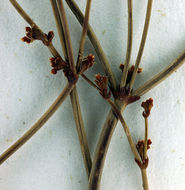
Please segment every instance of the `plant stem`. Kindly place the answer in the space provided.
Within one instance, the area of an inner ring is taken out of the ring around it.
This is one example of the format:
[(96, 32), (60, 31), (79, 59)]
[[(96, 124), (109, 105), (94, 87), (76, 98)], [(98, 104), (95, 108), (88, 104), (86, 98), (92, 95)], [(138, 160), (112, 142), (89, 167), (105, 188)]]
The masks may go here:
[(136, 95), (141, 96), (146, 93), (153, 88), (163, 81), (179, 68), (179, 67), (183, 65), (185, 61), (185, 51), (179, 56), (170, 64), (163, 70), (156, 75), (152, 78), (146, 82), (140, 87), (133, 91), (132, 95)]
[[(70, 96), (70, 98), (73, 110), (75, 122), (79, 140), (80, 145), (83, 158), (85, 167), (86, 168), (87, 176), (89, 176), (91, 168), (92, 163), (89, 149), (86, 134), (83, 119), (80, 106), (78, 95), (76, 87), (71, 91)], [(63, 52), (66, 62), (68, 59), (68, 55), (66, 47), (66, 42), (65, 38), (62, 24), (60, 18), (56, 2), (56, 0), (51, 0), (51, 4), (53, 9), (54, 16), (55, 18), (59, 36), (62, 47)]]
[(147, 10), (146, 15), (144, 28), (141, 41), (138, 53), (136, 60), (135, 66), (134, 69), (131, 79), (130, 83), (129, 84), (129, 88), (132, 89), (134, 84), (134, 83), (137, 73), (138, 68), (141, 61), (141, 60), (143, 53), (144, 48), (147, 36), (150, 20), (152, 8), (152, 4), (153, 0), (148, 0)]
[(134, 155), (137, 160), (142, 162), (141, 158), (137, 150), (134, 142), (130, 133), (130, 131), (120, 111), (117, 107), (114, 102), (111, 101), (111, 99), (107, 99), (108, 102), (111, 106), (113, 110), (116, 114), (120, 121), (123, 127), (129, 143), (130, 145), (130, 147)]
[(82, 32), (80, 41), (80, 45), (78, 54), (77, 65), (77, 71), (79, 67), (83, 58), (84, 47), (85, 45), (85, 40), (87, 32), (89, 20), (90, 14), (91, 4), (92, 0), (87, 0), (86, 6), (85, 15), (83, 23)]
[(148, 142), (147, 144), (148, 138), (148, 119), (146, 116), (145, 121), (145, 134), (144, 147), (144, 156), (143, 156), (145, 160), (147, 157), (147, 150)]
[(88, 83), (99, 91), (100, 91), (99, 87), (97, 86), (95, 86), (97, 85), (93, 83), (85, 74), (81, 74), (81, 75)]
[[(38, 26), (30, 17), (17, 2), (16, 0), (9, 0), (14, 7), (17, 11), (30, 26), (33, 27), (33, 26), (38, 29), (39, 29), (42, 34), (44, 34), (40, 28)], [(63, 60), (61, 56), (59, 54), (55, 48), (52, 43), (48, 43), (50, 44), (47, 46), (52, 55), (56, 56), (54, 57), (59, 57)]]
[(143, 189), (145, 190), (149, 190), (148, 180), (147, 175), (146, 169), (141, 169), (142, 178), (143, 184)]
[(49, 108), (35, 124), (20, 138), (11, 146), (1, 155), (0, 156), (0, 165), (7, 159), (23, 145), (41, 128), (55, 112), (63, 102), (69, 94), (73, 88), (74, 86), (74, 84), (67, 83), (67, 84), (60, 95), (57, 98), (54, 102)]
[[(98, 140), (98, 145), (97, 143), (95, 154), (92, 165), (91, 172), (89, 180), (88, 190), (99, 190), (102, 173), (105, 160), (108, 149), (111, 139), (112, 136), (118, 121), (118, 119), (114, 112), (111, 110), (110, 110), (107, 117), (102, 130), (100, 136)], [(118, 101), (117, 104), (115, 104), (119, 106), (120, 111), (123, 111), (126, 107), (126, 105), (124, 104), (120, 104)]]
[(126, 59), (125, 61), (124, 68), (121, 81), (120, 86), (120, 87), (124, 87), (126, 85), (126, 81), (129, 67), (131, 55), (132, 47), (133, 31), (133, 26), (132, 11), (132, 0), (128, 0), (128, 32), (127, 47)]
[(64, 33), (61, 20), (60, 19), (60, 15), (57, 7), (56, 0), (50, 0), (51, 5), (53, 10), (54, 17), (56, 22), (57, 29), (59, 36), (60, 41), (62, 48), (62, 49), (64, 56), (65, 60), (68, 60), (66, 46), (64, 37)]
[[(115, 90), (117, 89), (117, 85), (115, 77), (112, 71), (107, 58), (96, 36), (91, 26), (88, 23), (88, 27), (87, 34), (96, 52), (98, 57), (104, 68), (106, 75), (107, 75), (112, 88)], [(76, 17), (81, 25), (83, 24), (84, 18), (84, 17), (78, 6), (75, 2), (74, 0), (66, 0), (67, 3), (69, 7)]]
[(86, 168), (87, 176), (89, 177), (91, 169), (92, 163), (89, 149), (88, 144), (88, 143), (85, 131), (84, 124), (80, 107), (80, 105), (79, 101), (76, 87), (75, 86), (70, 95), (70, 96), (73, 109), (74, 119), (75, 117), (76, 126), (78, 134), (81, 150), (84, 162), (85, 168)]
[(69, 29), (66, 16), (64, 7), (63, 2), (63, 0), (57, 0), (59, 12), (63, 28), (65, 38), (66, 42), (65, 40), (68, 56), (70, 68), (74, 75), (76, 75), (77, 74), (74, 58), (72, 47), (71, 38), (70, 39)]

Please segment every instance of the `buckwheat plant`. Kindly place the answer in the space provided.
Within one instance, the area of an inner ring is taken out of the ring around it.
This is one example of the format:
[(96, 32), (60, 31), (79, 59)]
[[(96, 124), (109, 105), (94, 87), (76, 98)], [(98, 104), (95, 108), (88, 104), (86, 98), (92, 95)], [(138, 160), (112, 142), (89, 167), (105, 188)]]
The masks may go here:
[[(166, 106), (169, 102), (159, 104), (158, 95), (155, 94), (156, 101), (151, 98), (146, 98), (148, 92), (163, 81), (180, 67), (185, 61), (185, 52), (182, 53), (156, 75), (151, 76), (155, 67), (156, 60), (154, 58), (152, 68), (148, 67), (140, 63), (145, 60), (144, 53), (145, 45), (149, 36), (153, 33), (149, 28), (159, 25), (152, 22), (152, 15), (159, 14), (164, 17), (165, 15), (160, 9), (156, 9), (158, 1), (154, 2), (154, 9), (153, 6), (153, 0), (139, 2), (130, 0), (114, 2), (128, 7), (125, 16), (127, 18), (127, 41), (118, 40), (125, 46), (127, 46), (126, 50), (111, 48), (121, 57), (119, 63), (113, 62), (114, 54), (105, 53), (93, 29), (89, 23), (91, 17), (90, 12), (94, 15), (105, 10), (93, 10), (94, 6), (98, 1), (89, 0), (83, 1), (85, 9), (83, 14), (78, 5), (78, 3), (82, 4), (82, 0), (78, 2), (74, 0), (50, 0), (51, 10), (46, 10), (53, 12), (54, 17), (58, 34), (52, 30), (44, 31), (37, 20), (32, 18), (16, 0), (9, 0), (9, 2), (26, 22), (25, 31), (25, 35), (20, 38), (30, 49), (35, 46), (30, 44), (41, 44), (40, 48), (47, 48), (51, 54), (46, 54), (48, 72), (50, 75), (45, 79), (60, 80), (65, 81), (65, 85), (63, 89), (56, 99), (41, 117), (20, 137), (5, 150), (1, 148), (0, 163), (2, 166), (7, 163), (9, 164), (12, 160), (6, 161), (30, 139), (34, 140), (33, 136), (37, 133), (54, 114), (69, 96), (72, 107), (72, 115), (68, 120), (74, 119), (87, 178), (85, 185), (81, 185), (79, 189), (97, 190), (102, 189), (118, 189), (117, 183), (123, 180), (121, 176), (129, 175), (127, 170), (116, 171), (116, 163), (111, 162), (110, 170), (106, 168), (105, 172), (112, 173), (108, 180), (103, 181), (108, 184), (105, 188), (100, 186), (104, 167), (107, 154), (113, 134), (119, 121), (123, 129), (119, 131), (124, 134), (121, 138), (126, 138), (128, 143), (120, 144), (117, 139), (118, 147), (122, 146), (121, 151), (131, 162), (125, 161), (126, 163), (130, 163), (133, 170), (132, 177), (135, 181), (132, 189), (169, 189), (169, 187), (161, 187), (152, 181), (148, 180), (147, 172), (152, 179), (158, 175), (160, 180), (166, 180), (165, 176), (159, 171), (155, 173), (150, 166), (150, 162), (154, 166), (167, 161), (168, 157), (165, 152), (156, 152), (157, 156), (152, 156), (155, 149), (163, 150), (158, 147), (163, 145), (163, 134), (161, 134), (160, 139), (154, 136), (159, 133), (153, 132), (159, 128), (154, 125), (155, 123), (165, 130), (176, 130), (178, 126), (172, 126), (176, 129), (171, 129), (168, 121), (164, 127), (155, 122), (155, 118), (159, 117), (157, 109), (162, 106)], [(78, 93), (81, 91), (86, 92), (79, 96), (83, 98), (83, 105), (88, 101), (88, 104), (94, 104), (87, 109), (93, 116), (92, 107), (96, 106), (96, 112), (97, 118), (102, 120), (108, 109), (103, 110), (98, 103), (91, 97), (94, 96), (110, 108), (102, 127), (98, 126), (101, 122), (91, 120), (94, 131), (91, 128), (91, 136), (86, 131), (85, 125), (87, 118), (82, 116), (84, 112), (80, 102)], [(140, 20), (136, 10), (140, 9), (134, 5), (142, 6), (146, 3), (145, 20), (143, 26), (143, 31), (140, 38), (138, 35), (133, 21)], [(74, 38), (70, 33), (77, 25), (71, 26), (68, 21), (69, 17), (73, 19), (76, 18), (82, 27), (81, 35), (78, 39), (78, 49), (73, 48)], [(138, 169), (141, 171), (142, 187), (139, 181), (140, 177), (136, 174)], [(148, 79), (143, 82), (142, 76), (149, 71)], [(161, 92), (165, 97), (177, 93), (169, 90), (169, 94)], [(134, 40), (138, 41), (138, 37), (140, 41), (137, 52), (133, 45), (137, 45)], [(61, 45), (61, 51), (55, 46), (58, 38)], [(130, 189), (125, 181), (120, 189)], [(97, 142), (91, 140), (93, 135), (99, 135)], [(44, 1), (42, 2), (38, 1), (38, 6), (50, 2)], [(165, 120), (172, 115), (169, 113), (163, 116)], [(75, 138), (71, 137), (70, 142), (77, 143)], [(109, 7), (111, 13), (119, 11)], [(183, 81), (173, 81), (172, 86), (181, 82)], [(173, 147), (174, 142), (169, 141), (169, 146)], [(94, 50), (86, 46), (92, 44)], [(138, 107), (135, 111), (131, 103)], [(185, 20), (182, 18), (183, 22), (179, 24), (183, 30), (182, 24)], [(106, 29), (102, 33), (102, 39), (106, 32)], [(61, 181), (67, 178), (61, 175)], [(97, 127), (102, 132), (96, 133)], [(96, 146), (93, 156), (92, 148)], [(89, 39), (86, 45), (86, 35)], [(35, 69), (34, 73), (42, 71)], [(8, 31), (10, 35), (15, 31)], [(131, 56), (135, 54), (135, 61)], [(140, 101), (143, 95), (145, 100)], [(124, 156), (121, 161), (124, 165)], [(108, 1), (104, 2), (108, 7)], [(62, 110), (69, 112), (67, 108)], [(29, 117), (32, 117), (32, 113), (29, 113)], [(50, 149), (46, 152), (50, 155)], [(11, 172), (11, 164), (8, 172)], [(26, 187), (20, 187), (20, 189), (26, 189)], [(142, 127), (137, 124), (143, 123)], [(15, 28), (24, 26), (16, 26), (15, 22)], [(160, 35), (160, 28), (157, 34)], [(59, 167), (54, 170), (61, 170)], [(5, 59), (3, 64), (7, 64)], [(94, 93), (94, 95), (89, 94), (89, 92)], [(62, 119), (60, 123), (62, 129)], [(60, 146), (65, 148), (65, 144)], [(118, 176), (113, 176), (116, 172)], [(152, 145), (153, 137), (155, 140)], [(72, 12), (75, 17), (72, 18)], [(117, 34), (119, 37), (123, 34)], [(147, 48), (153, 48), (148, 45)], [(100, 63), (101, 69), (98, 68)], [(19, 175), (18, 169), (16, 174)], [(151, 55), (153, 59), (155, 55)], [(25, 58), (25, 66), (27, 61)], [(17, 36), (17, 41), (20, 36)], [(128, 116), (125, 120), (125, 115)], [(112, 22), (119, 22), (115, 20)], [(49, 189), (56, 189), (52, 187)]]

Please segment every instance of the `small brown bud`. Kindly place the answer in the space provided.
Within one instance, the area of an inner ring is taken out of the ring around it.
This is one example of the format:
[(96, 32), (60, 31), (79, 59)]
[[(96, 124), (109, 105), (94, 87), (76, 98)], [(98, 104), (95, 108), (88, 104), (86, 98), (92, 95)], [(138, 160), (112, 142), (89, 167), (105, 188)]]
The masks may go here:
[(52, 69), (51, 71), (52, 72), (50, 73), (55, 75), (57, 72), (57, 70), (56, 69)]
[(102, 96), (103, 98), (108, 99), (111, 97), (111, 93), (108, 89), (108, 80), (106, 76), (102, 76), (99, 74), (95, 75), (96, 79), (95, 78), (95, 83), (96, 83), (100, 90), (100, 92), (99, 92)]
[(144, 102), (142, 102), (141, 106), (144, 108), (143, 117), (146, 118), (150, 115), (150, 112), (153, 106), (153, 99), (151, 98), (149, 99)]

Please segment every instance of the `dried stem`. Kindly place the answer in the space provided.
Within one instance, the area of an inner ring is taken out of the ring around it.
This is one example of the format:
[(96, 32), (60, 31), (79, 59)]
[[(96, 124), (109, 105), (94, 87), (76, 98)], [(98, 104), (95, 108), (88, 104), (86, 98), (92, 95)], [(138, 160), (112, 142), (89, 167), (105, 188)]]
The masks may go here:
[(133, 95), (137, 95), (140, 96), (146, 93), (157, 85), (163, 81), (174, 72), (181, 66), (184, 64), (185, 60), (185, 50), (181, 55), (177, 57), (174, 61), (163, 70), (152, 78), (146, 82), (140, 87), (133, 92)]
[[(88, 23), (88, 27), (87, 34), (96, 52), (98, 57), (104, 68), (106, 75), (107, 75), (112, 88), (115, 90), (117, 87), (116, 79), (115, 78), (110, 66), (107, 58), (96, 36), (91, 26)], [(75, 2), (74, 0), (66, 0), (67, 3), (71, 10), (74, 14), (78, 20), (81, 25), (83, 24), (84, 18), (84, 17), (78, 6)]]
[(126, 59), (125, 61), (124, 68), (121, 81), (120, 86), (120, 87), (124, 87), (126, 84), (127, 76), (130, 62), (132, 47), (133, 31), (133, 26), (132, 11), (132, 0), (128, 0), (128, 32), (127, 47)]
[(72, 46), (69, 30), (67, 21), (64, 7), (63, 2), (63, 0), (57, 0), (58, 7), (61, 20), (63, 28), (65, 38), (66, 42), (65, 40), (68, 55), (69, 63), (72, 73), (76, 75), (77, 71), (76, 73), (76, 69), (73, 53)]
[(134, 142), (133, 141), (132, 137), (130, 133), (130, 131), (120, 111), (117, 107), (114, 102), (113, 102), (109, 99), (107, 99), (108, 102), (111, 106), (113, 110), (116, 114), (120, 121), (123, 127), (129, 143), (132, 151), (136, 159), (142, 162), (141, 158), (137, 150)]
[(92, 163), (89, 149), (88, 145), (87, 136), (86, 136), (84, 124), (81, 111), (78, 95), (76, 87), (75, 86), (70, 95), (70, 96), (73, 109), (73, 112), (76, 124), (78, 134), (81, 150), (83, 156), (85, 168), (86, 168), (87, 176), (89, 177), (91, 169)]
[(81, 74), (81, 75), (91, 86), (95, 88), (99, 91), (100, 91), (99, 87), (90, 80), (85, 74)]
[(85, 15), (83, 23), (82, 32), (80, 41), (80, 45), (78, 54), (77, 65), (77, 71), (79, 67), (83, 58), (83, 54), (84, 50), (85, 42), (87, 32), (89, 20), (90, 14), (91, 4), (92, 0), (87, 0), (86, 6)]
[(138, 53), (136, 60), (135, 66), (131, 79), (129, 86), (130, 89), (132, 89), (137, 73), (138, 68), (141, 61), (141, 60), (143, 53), (144, 48), (147, 36), (150, 20), (152, 8), (152, 4), (153, 0), (148, 0), (147, 10), (146, 15), (144, 28), (141, 41)]
[(146, 169), (141, 169), (142, 178), (143, 184), (143, 189), (145, 190), (149, 190), (148, 180), (147, 176), (147, 172)]
[(67, 54), (67, 50), (64, 37), (64, 33), (61, 20), (60, 21), (60, 16), (56, 2), (56, 0), (50, 0), (52, 7), (54, 16), (56, 23), (57, 29), (59, 36), (60, 41), (62, 48), (63, 53), (66, 61), (67, 59), (68, 61)]
[[(89, 176), (91, 168), (92, 163), (89, 149), (86, 134), (83, 119), (80, 106), (78, 95), (76, 87), (75, 87), (70, 94), (70, 97), (74, 115), (75, 122), (80, 144), (82, 154), (84, 162), (85, 168), (86, 168), (87, 176)], [(53, 9), (54, 16), (55, 18), (58, 31), (60, 37), (60, 41), (62, 46), (63, 53), (67, 62), (68, 59), (68, 55), (66, 47), (66, 41), (65, 39), (63, 27), (61, 22), (60, 17), (58, 10), (57, 5), (55, 0), (51, 0), (51, 4)]]
[(145, 160), (147, 157), (147, 152), (148, 142), (147, 144), (148, 138), (148, 119), (146, 116), (145, 121), (145, 134), (144, 147), (144, 154), (143, 155), (145, 156), (143, 156)]
[[(96, 147), (95, 155), (93, 160), (90, 177), (89, 180), (88, 190), (99, 190), (102, 173), (105, 160), (108, 149), (111, 139), (112, 136), (118, 121), (118, 119), (117, 117), (111, 109), (108, 114), (107, 118), (105, 122), (99, 138), (98, 143)], [(125, 106), (123, 106), (122, 109), (123, 111), (125, 108)]]
[[(22, 8), (17, 2), (16, 0), (9, 0), (14, 7), (17, 11), (30, 26), (33, 27), (33, 26), (38, 29), (39, 29), (42, 34), (44, 34), (40, 28), (38, 26), (29, 16)], [(47, 46), (53, 56), (54, 55), (55, 57), (59, 57), (63, 60), (62, 58), (54, 47), (52, 43), (50, 42), (48, 46)]]
[(55, 112), (63, 102), (69, 94), (73, 88), (74, 86), (74, 84), (72, 84), (68, 83), (65, 87), (62, 92), (57, 98), (54, 102), (49, 108), (35, 124), (20, 138), (11, 146), (1, 155), (0, 156), (0, 164), (1, 164), (7, 159), (23, 145), (42, 127)]

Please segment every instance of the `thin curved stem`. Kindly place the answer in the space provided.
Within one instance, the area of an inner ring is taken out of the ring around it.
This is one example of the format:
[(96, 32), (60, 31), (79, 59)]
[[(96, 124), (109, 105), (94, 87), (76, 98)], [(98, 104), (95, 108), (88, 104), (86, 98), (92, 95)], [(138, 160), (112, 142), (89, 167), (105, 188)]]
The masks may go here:
[(77, 71), (79, 67), (83, 58), (83, 54), (84, 50), (85, 42), (87, 32), (89, 20), (90, 14), (91, 4), (92, 0), (87, 0), (86, 6), (85, 15), (83, 23), (82, 32), (80, 41), (80, 45), (78, 54), (77, 65)]
[(60, 17), (60, 16), (56, 2), (56, 0), (50, 0), (51, 5), (53, 10), (54, 17), (56, 22), (57, 29), (60, 41), (62, 48), (62, 49), (64, 56), (65, 60), (68, 60), (67, 55), (67, 50), (64, 37), (64, 33), (61, 20)]
[(163, 81), (173, 73), (180, 67), (185, 63), (185, 51), (179, 56), (170, 64), (163, 70), (156, 75), (152, 78), (146, 82), (140, 87), (133, 91), (132, 95), (142, 96), (143, 95), (153, 88), (159, 84)]
[[(96, 52), (98, 57), (104, 68), (106, 75), (107, 75), (112, 88), (115, 90), (117, 89), (117, 85), (115, 77), (112, 71), (107, 58), (96, 36), (91, 26), (88, 23), (88, 27), (87, 34)], [(81, 25), (83, 24), (84, 17), (78, 6), (74, 0), (66, 0), (67, 3), (69, 7), (76, 17)]]
[(54, 102), (49, 108), (35, 124), (20, 138), (11, 146), (2, 154), (0, 156), (0, 165), (6, 160), (15, 152), (22, 146), (38, 131), (48, 120), (55, 112), (63, 102), (69, 94), (73, 88), (74, 86), (74, 84), (72, 84), (68, 83), (65, 87), (62, 92), (57, 98)]
[[(42, 34), (44, 34), (37, 24), (33, 21), (30, 17), (17, 2), (16, 0), (9, 0), (10, 2), (14, 7), (17, 11), (28, 24), (32, 27), (34, 26), (35, 27), (39, 29)], [(47, 46), (52, 55), (56, 56), (54, 57), (59, 57), (63, 60), (59, 53), (58, 52), (55, 48), (52, 43), (48, 43), (50, 44)]]
[(74, 58), (72, 47), (71, 39), (70, 36), (69, 29), (68, 25), (65, 11), (63, 3), (63, 0), (57, 0), (58, 7), (61, 20), (63, 28), (65, 39), (66, 46), (67, 50), (70, 68), (73, 73), (74, 74), (76, 75), (77, 74)]
[(131, 80), (129, 84), (129, 88), (132, 89), (134, 84), (134, 83), (137, 73), (138, 67), (139, 69), (139, 64), (140, 64), (144, 49), (147, 36), (150, 20), (152, 8), (152, 4), (153, 0), (148, 0), (147, 10), (146, 15), (144, 28), (141, 41), (138, 53), (136, 60), (135, 67), (132, 75)]
[(124, 68), (121, 81), (120, 86), (120, 87), (124, 87), (126, 84), (127, 77), (130, 61), (132, 48), (133, 32), (133, 26), (132, 11), (132, 0), (128, 0), (128, 32), (127, 47), (126, 58), (124, 66)]
[(81, 150), (87, 175), (89, 177), (92, 165), (92, 162), (88, 145), (87, 136), (86, 136), (84, 124), (82, 115), (80, 105), (77, 90), (75, 86), (74, 88), (70, 94), (71, 103), (73, 108), (73, 113), (75, 121), (78, 134)]

